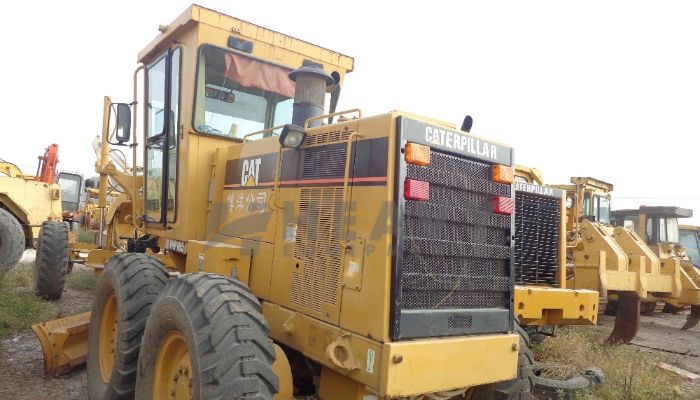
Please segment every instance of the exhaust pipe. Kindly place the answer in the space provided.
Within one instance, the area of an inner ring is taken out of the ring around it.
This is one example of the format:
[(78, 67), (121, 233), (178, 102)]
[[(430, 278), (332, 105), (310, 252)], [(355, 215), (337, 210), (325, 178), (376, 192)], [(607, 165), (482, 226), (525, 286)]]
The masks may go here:
[[(292, 124), (303, 127), (307, 119), (320, 116), (324, 114), (325, 95), (327, 86), (335, 84), (335, 79), (330, 75), (324, 71), (322, 65), (305, 59), (302, 66), (289, 74), (289, 78), (296, 83), (292, 119)], [(321, 119), (310, 122), (309, 127), (319, 126), (321, 123)]]

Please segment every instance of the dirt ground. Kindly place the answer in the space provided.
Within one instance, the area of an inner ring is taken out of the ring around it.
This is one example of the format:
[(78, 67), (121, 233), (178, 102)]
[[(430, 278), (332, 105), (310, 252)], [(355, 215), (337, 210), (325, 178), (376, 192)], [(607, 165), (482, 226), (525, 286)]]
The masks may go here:
[[(40, 344), (34, 333), (30, 330), (4, 340), (0, 345), (0, 399), (33, 400), (37, 399), (70, 400), (87, 399), (85, 366), (71, 373), (57, 378), (43, 378), (43, 357)], [(652, 317), (642, 317), (640, 332), (632, 344), (652, 353), (657, 353), (661, 355), (672, 354), (677, 361), (676, 365), (695, 373), (700, 373), (700, 326), (688, 331), (680, 331), (687, 314), (663, 314)], [(56, 315), (70, 315), (89, 310), (91, 306), (92, 293), (68, 289), (59, 301), (51, 303)], [(613, 317), (601, 316), (599, 324), (595, 329), (606, 335), (612, 330)], [(693, 385), (700, 385), (699, 381)]]

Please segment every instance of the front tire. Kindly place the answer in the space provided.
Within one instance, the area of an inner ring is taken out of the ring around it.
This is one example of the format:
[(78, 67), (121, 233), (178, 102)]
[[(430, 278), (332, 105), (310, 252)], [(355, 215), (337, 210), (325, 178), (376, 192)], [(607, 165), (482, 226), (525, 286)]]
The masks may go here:
[(39, 296), (47, 300), (57, 300), (62, 296), (64, 289), (66, 276), (68, 272), (68, 255), (69, 251), (68, 230), (68, 226), (66, 223), (57, 221), (44, 221), (41, 226), (37, 243), (34, 271), (35, 281), (35, 290)]
[(253, 398), (263, 400), (272, 400), (279, 387), (279, 381), (272, 368), (275, 357), (275, 350), (268, 338), (269, 327), (261, 311), (260, 304), (245, 285), (233, 279), (214, 274), (196, 273), (181, 276), (169, 282), (154, 306), (146, 327), (139, 358), (136, 394), (137, 399), (184, 398), (200, 399), (219, 398)]
[(142, 337), (152, 306), (158, 295), (164, 288), (168, 278), (167, 271), (159, 259), (144, 254), (122, 253), (110, 258), (97, 283), (91, 316), (88, 337), (87, 371), (88, 395), (91, 400), (116, 399), (133, 399), (137, 364)]
[(7, 210), (0, 208), (0, 270), (7, 270), (17, 265), (21, 258), (25, 248), (25, 236), (20, 222), (11, 214)]

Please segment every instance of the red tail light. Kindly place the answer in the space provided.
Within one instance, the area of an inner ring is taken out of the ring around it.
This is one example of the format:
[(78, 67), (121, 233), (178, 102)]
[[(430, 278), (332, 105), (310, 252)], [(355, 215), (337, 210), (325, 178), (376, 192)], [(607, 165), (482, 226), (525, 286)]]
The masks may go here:
[(406, 199), (410, 200), (425, 201), (429, 201), (429, 182), (419, 181), (418, 180), (406, 179), (404, 187), (404, 194)]
[(493, 212), (497, 214), (511, 215), (514, 210), (514, 204), (513, 199), (508, 197), (494, 196), (492, 202)]

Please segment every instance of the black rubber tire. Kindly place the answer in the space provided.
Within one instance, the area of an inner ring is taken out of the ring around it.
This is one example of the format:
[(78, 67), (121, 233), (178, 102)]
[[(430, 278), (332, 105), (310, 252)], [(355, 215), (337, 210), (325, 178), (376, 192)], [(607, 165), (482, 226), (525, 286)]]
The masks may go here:
[(271, 367), (275, 358), (274, 348), (268, 337), (269, 327), (261, 311), (260, 304), (245, 285), (234, 279), (214, 274), (197, 273), (183, 275), (169, 282), (154, 306), (144, 334), (139, 362), (136, 390), (136, 399), (152, 399), (156, 357), (166, 335), (174, 331), (180, 333), (185, 339), (192, 366), (192, 394), (194, 399), (232, 399), (247, 398), (263, 400), (272, 400), (279, 387), (279, 382)]
[(590, 367), (581, 375), (577, 375), (566, 380), (562, 380), (543, 378), (539, 376), (535, 377), (534, 391), (537, 395), (539, 399), (564, 400), (574, 400), (579, 399), (581, 394), (594, 388), (602, 384), (604, 380), (604, 373), (599, 367)]
[(473, 400), (534, 400), (535, 398), (532, 393), (536, 376), (535, 376), (533, 367), (535, 362), (534, 357), (529, 347), (529, 339), (527, 334), (524, 329), (519, 326), (516, 320), (515, 331), (520, 335), (519, 353), (518, 357), (517, 376), (511, 380), (498, 383), (477, 388), (472, 397)]
[(4, 209), (0, 208), (0, 270), (7, 270), (17, 265), (21, 258), (25, 249), (25, 239), (24, 232), (20, 223), (11, 213)]
[(58, 221), (44, 221), (41, 226), (37, 243), (36, 254), (34, 266), (35, 290), (38, 295), (47, 300), (57, 300), (62, 296), (64, 289), (66, 276), (68, 271), (68, 260), (69, 250), (68, 227), (66, 223)]
[[(91, 400), (116, 399), (133, 399), (136, 377), (136, 371), (142, 336), (154, 302), (165, 286), (168, 279), (168, 273), (160, 259), (143, 254), (123, 253), (116, 255), (109, 259), (97, 283), (91, 316), (88, 340), (87, 371), (88, 396)], [(109, 383), (103, 380), (100, 366), (99, 345), (100, 325), (105, 304), (112, 293), (115, 295), (118, 315), (115, 359)]]

